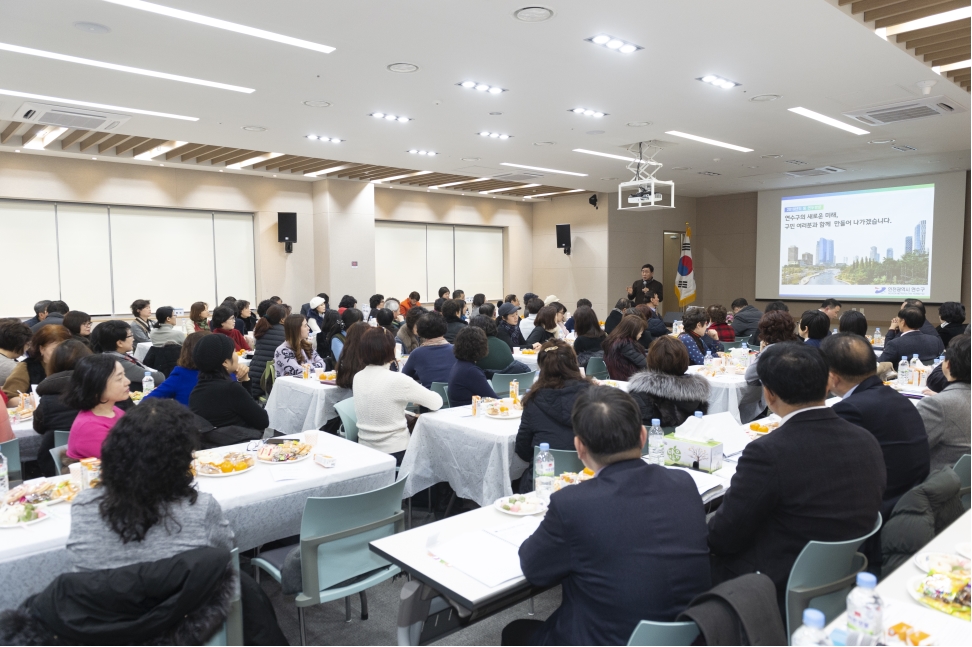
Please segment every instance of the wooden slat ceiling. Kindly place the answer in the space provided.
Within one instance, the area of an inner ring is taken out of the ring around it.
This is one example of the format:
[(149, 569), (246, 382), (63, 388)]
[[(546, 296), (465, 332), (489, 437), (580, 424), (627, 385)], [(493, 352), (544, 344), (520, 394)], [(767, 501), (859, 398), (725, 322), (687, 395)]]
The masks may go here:
[[(966, 18), (931, 27), (899, 33), (893, 36), (897, 43), (902, 43), (917, 58), (930, 66), (944, 66), (972, 59), (972, 40), (970, 36), (972, 21)], [(841, 6), (850, 5), (852, 14), (861, 16), (864, 23), (871, 23), (874, 29), (886, 28), (950, 11), (970, 6), (972, 0), (838, 0)], [(970, 67), (944, 72), (945, 76), (965, 89), (970, 91)]]
[[(388, 183), (417, 187), (428, 187), (452, 183), (443, 191), (451, 191), (475, 193), (497, 189), (505, 189), (489, 195), (516, 197), (523, 197), (545, 193), (566, 192), (566, 188), (546, 185), (530, 187), (524, 182), (512, 182), (499, 179), (482, 180), (481, 178), (440, 172), (426, 173), (413, 169), (347, 162), (339, 160), (284, 154), (268, 160), (259, 160), (242, 169), (296, 176), (321, 172), (320, 178), (326, 176), (363, 181), (386, 181), (390, 178), (401, 178)], [(271, 154), (263, 151), (194, 143), (184, 143), (150, 137), (76, 129), (68, 129), (46, 146), (53, 150), (58, 149), (69, 152), (95, 152), (104, 157), (130, 158), (146, 154), (161, 146), (153, 160), (175, 161), (182, 165), (224, 168), (257, 157)], [(16, 121), (6, 122), (0, 121), (0, 144), (12, 143), (18, 135), (22, 146), (48, 132), (48, 126)], [(956, 70), (957, 75), (967, 74), (968, 70)]]

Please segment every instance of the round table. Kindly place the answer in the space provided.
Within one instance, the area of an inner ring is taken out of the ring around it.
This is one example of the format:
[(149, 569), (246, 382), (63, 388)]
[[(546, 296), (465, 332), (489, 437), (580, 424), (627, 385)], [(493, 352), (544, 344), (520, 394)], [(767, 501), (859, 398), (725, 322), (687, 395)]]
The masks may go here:
[[(743, 374), (727, 373), (729, 374), (705, 375), (710, 387), (708, 414), (712, 414), (729, 411), (740, 424), (753, 420), (762, 410), (761, 401), (762, 391), (761, 387), (747, 384)], [(705, 367), (696, 365), (688, 367), (687, 374), (698, 373)]]

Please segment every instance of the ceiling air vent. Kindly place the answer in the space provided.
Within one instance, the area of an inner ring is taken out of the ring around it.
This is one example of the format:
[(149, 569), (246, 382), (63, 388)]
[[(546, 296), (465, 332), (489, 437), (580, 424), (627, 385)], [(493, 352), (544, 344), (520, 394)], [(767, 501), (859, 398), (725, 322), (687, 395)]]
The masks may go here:
[(492, 176), (492, 179), (511, 182), (521, 182), (530, 183), (539, 178), (543, 177), (543, 174), (535, 173), (506, 173)]
[(902, 152), (908, 152), (918, 150), (914, 147), (903, 145), (892, 146), (892, 149)]
[(808, 163), (803, 161), (797, 160), (785, 160), (785, 164), (786, 163), (794, 165), (807, 165)]
[(846, 116), (870, 126), (876, 126), (923, 118), (952, 114), (967, 111), (962, 105), (942, 95), (929, 97), (842, 113)]
[(75, 129), (111, 131), (128, 121), (132, 116), (118, 113), (113, 113), (46, 104), (29, 102), (22, 105), (17, 112), (20, 120), (43, 125), (50, 125)]
[(698, 174), (708, 176), (719, 176), (722, 174), (718, 173), (709, 171), (700, 171), (702, 172), (698, 172)]
[(826, 175), (843, 172), (846, 170), (841, 168), (832, 166), (825, 166), (817, 168), (795, 171), (784, 172), (784, 174), (793, 177), (809, 177)]

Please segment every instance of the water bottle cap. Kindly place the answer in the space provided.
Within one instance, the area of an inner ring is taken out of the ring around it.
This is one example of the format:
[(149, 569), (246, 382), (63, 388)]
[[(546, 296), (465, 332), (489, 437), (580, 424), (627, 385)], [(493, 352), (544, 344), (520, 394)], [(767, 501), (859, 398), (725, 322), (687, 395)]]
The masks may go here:
[(919, 354), (916, 353), (912, 355), (913, 359), (915, 359), (919, 358)]
[(549, 443), (540, 443), (539, 447), (541, 451), (549, 451), (550, 447), (549, 448)]
[(145, 370), (144, 374), (147, 376), (149, 376), (151, 375), (151, 371), (149, 370)]
[(874, 574), (865, 571), (857, 574), (856, 582), (857, 586), (869, 589), (873, 589), (876, 585), (876, 578)]
[(661, 422), (660, 419), (652, 419), (652, 426), (655, 427), (659, 427), (661, 426)]
[(825, 625), (825, 615), (819, 610), (811, 608), (808, 608), (803, 611), (803, 624), (811, 628), (822, 629)]
[(907, 361), (907, 356), (902, 356), (901, 359)]
[(695, 411), (694, 416), (698, 418), (703, 418), (703, 414), (704, 415), (702, 411)]

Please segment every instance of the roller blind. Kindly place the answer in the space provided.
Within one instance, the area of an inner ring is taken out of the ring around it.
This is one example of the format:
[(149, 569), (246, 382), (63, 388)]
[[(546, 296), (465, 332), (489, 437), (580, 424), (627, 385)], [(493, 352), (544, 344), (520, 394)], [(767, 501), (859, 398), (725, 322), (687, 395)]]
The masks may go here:
[(479, 227), (466, 227), (456, 226), (454, 238), (455, 258), (455, 287), (463, 289), (469, 298), (478, 293), (484, 294), (490, 299), (498, 299), (504, 297), (503, 282), (503, 230), (499, 228)]
[(90, 315), (112, 315), (112, 294), (109, 216), (108, 207), (70, 204), (58, 204), (56, 208), (59, 257), (61, 298), (71, 309), (84, 311)]
[(455, 288), (455, 263), (453, 227), (427, 225), (427, 248), (426, 263), (428, 270), (428, 278), (427, 285), (428, 301), (433, 301), (437, 298), (438, 288), (445, 286), (451, 290)]
[(228, 296), (251, 301), (255, 311), (257, 302), (255, 290), (253, 217), (248, 214), (216, 213), (213, 217), (213, 228), (215, 244), (215, 260), (217, 296), (219, 303)]
[(2, 246), (0, 266), (5, 277), (3, 289), (0, 289), (0, 316), (33, 317), (33, 304), (42, 299), (56, 300), (61, 298), (58, 276), (58, 256), (55, 208), (53, 203), (40, 203), (16, 201), (0, 201), (0, 239)]
[(425, 299), (427, 294), (422, 293), (426, 285), (426, 239), (425, 226), (405, 223), (376, 223), (375, 232), (375, 246), (376, 288), (378, 293), (401, 300), (405, 299), (410, 292), (419, 291)]

